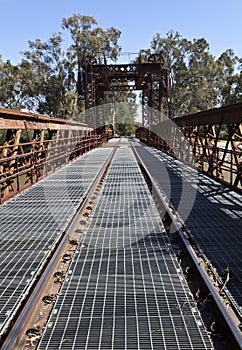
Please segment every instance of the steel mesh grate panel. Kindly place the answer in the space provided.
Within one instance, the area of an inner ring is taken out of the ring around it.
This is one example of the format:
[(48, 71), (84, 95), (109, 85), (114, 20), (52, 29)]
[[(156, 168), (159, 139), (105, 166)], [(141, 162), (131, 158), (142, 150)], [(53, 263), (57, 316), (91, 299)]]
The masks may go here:
[(13, 312), (20, 302), (23, 295), (33, 280), (36, 273), (45, 260), (48, 254), (60, 236), (75, 213), (84, 196), (90, 187), (93, 180), (102, 167), (105, 161), (111, 152), (111, 148), (95, 149), (59, 171), (53, 174), (11, 200), (3, 204), (0, 208), (0, 267), (1, 271), (0, 284), (0, 331), (4, 328), (6, 323)]
[[(242, 315), (242, 268), (241, 259), (242, 243), (241, 239), (242, 225), (242, 196), (205, 175), (200, 173), (158, 150), (147, 148), (137, 147), (138, 152), (149, 169), (149, 170), (156, 178), (164, 192), (170, 197), (172, 205), (176, 208), (179, 206), (178, 212), (181, 218), (185, 218), (185, 224), (194, 240), (200, 249), (220, 274), (228, 267), (232, 273), (233, 277), (226, 286)], [(194, 191), (196, 191), (196, 196), (189, 216), (187, 217), (187, 208), (190, 208), (192, 199), (189, 200), (189, 191), (191, 194), (190, 198), (194, 197)], [(187, 199), (180, 204), (184, 183), (186, 187)], [(170, 183), (163, 181), (163, 176), (167, 172), (169, 175)]]
[(64, 283), (38, 349), (100, 349), (211, 349), (212, 347), (191, 297), (188, 288), (179, 271), (174, 254), (167, 242), (165, 232), (153, 201), (131, 149), (127, 148), (118, 148), (107, 174), (104, 185), (95, 208), (92, 213), (78, 249), (71, 264), (69, 277)]

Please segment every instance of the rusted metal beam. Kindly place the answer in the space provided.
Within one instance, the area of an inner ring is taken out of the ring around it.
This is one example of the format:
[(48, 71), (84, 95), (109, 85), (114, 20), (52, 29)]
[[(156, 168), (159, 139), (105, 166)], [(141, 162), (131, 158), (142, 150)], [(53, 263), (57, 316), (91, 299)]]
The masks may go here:
[[(141, 90), (143, 95), (142, 100), (145, 106), (143, 110), (147, 110), (146, 106), (157, 110), (162, 111), (164, 99), (168, 97), (169, 91), (169, 74), (163, 59), (158, 55), (150, 55), (149, 63), (111, 64), (97, 64), (96, 60), (92, 58), (87, 60), (82, 68), (83, 76), (80, 80), (79, 85), (79, 96), (85, 94), (85, 110), (92, 109), (94, 115), (89, 119), (93, 120), (92, 125), (95, 126), (95, 110), (93, 107), (102, 103), (105, 91), (126, 91)], [(145, 124), (151, 124), (153, 121), (151, 116), (144, 112), (143, 119)], [(81, 82), (85, 82), (83, 88)]]
[(218, 108), (208, 110), (193, 114), (185, 116), (179, 117), (174, 118), (173, 120), (176, 124), (176, 125), (180, 127), (184, 126), (211, 125), (216, 125), (232, 123), (242, 123), (242, 103), (237, 103), (239, 104), (234, 104), (229, 106)]
[(42, 115), (0, 108), (0, 128), (2, 140), (0, 138), (0, 203), (15, 195), (25, 188), (35, 183), (45, 176), (59, 168), (88, 151), (103, 144), (108, 139), (108, 135), (94, 135), (93, 128), (86, 124), (70, 120), (65, 120)]
[[(177, 158), (186, 162), (192, 160), (195, 165), (202, 171), (228, 184), (237, 189), (242, 189), (242, 102), (234, 105), (209, 110), (183, 117), (173, 119), (173, 123), (169, 121), (158, 124), (151, 128), (141, 128), (137, 130), (137, 136), (149, 144), (177, 157)], [(191, 152), (186, 151), (185, 139), (191, 146)]]
[(0, 108), (0, 129), (19, 129), (42, 130), (68, 130), (73, 128), (77, 128), (81, 130), (87, 130), (92, 131), (92, 127), (87, 124), (78, 122), (77, 121), (61, 119), (39, 114), (23, 112), (21, 111), (13, 110), (2, 108)]

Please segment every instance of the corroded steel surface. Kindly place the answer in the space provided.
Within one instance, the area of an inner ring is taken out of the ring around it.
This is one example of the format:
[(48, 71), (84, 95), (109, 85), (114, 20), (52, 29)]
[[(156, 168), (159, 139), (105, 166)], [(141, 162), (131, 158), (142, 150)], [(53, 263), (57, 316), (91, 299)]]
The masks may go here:
[[(191, 161), (191, 155), (193, 159), (193, 164), (203, 171), (214, 177), (223, 181), (238, 189), (242, 187), (242, 103), (225, 107), (213, 109), (195, 114), (173, 119), (172, 121), (166, 121), (156, 125), (154, 129), (139, 128), (136, 134), (139, 138), (150, 145), (158, 148), (184, 161)], [(188, 152), (184, 152), (186, 147), (185, 139), (190, 148), (190, 155), (188, 158)]]
[[(99, 64), (92, 58), (86, 61), (78, 77), (78, 90), (79, 98), (85, 99), (85, 104), (86, 110), (94, 107), (103, 103), (103, 99), (106, 91), (129, 91), (138, 90), (142, 91), (142, 97), (143, 105), (151, 107), (157, 110), (161, 111), (163, 107), (163, 99), (168, 97), (169, 93), (169, 75), (168, 70), (164, 61), (160, 56), (151, 55), (148, 63), (113, 64)], [(149, 116), (144, 112), (143, 115), (143, 120), (145, 124), (150, 124)], [(95, 115), (95, 110), (93, 109), (92, 124), (94, 127), (97, 123)]]
[(88, 124), (82, 123), (76, 121), (63, 119), (34, 113), (30, 113), (21, 111), (8, 109), (4, 108), (0, 108), (0, 129), (27, 129), (36, 130), (40, 129), (47, 130), (69, 130), (74, 128), (78, 130), (86, 130), (91, 131), (92, 129)]
[(45, 176), (59, 168), (86, 152), (100, 145), (107, 140), (106, 135), (95, 135), (93, 128), (86, 124), (70, 120), (66, 120), (38, 114), (0, 108), (0, 203), (20, 192), (23, 189), (37, 182)]

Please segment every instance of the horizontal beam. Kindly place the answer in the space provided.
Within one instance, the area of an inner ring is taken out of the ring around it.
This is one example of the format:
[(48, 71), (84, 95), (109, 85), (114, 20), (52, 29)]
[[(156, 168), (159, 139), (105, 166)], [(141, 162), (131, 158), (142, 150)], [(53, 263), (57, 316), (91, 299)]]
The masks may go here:
[(210, 125), (216, 125), (234, 123), (242, 123), (242, 103), (237, 103), (239, 104), (234, 104), (229, 106), (218, 108), (211, 109), (193, 114), (172, 119), (176, 124), (176, 125), (180, 127), (187, 126)]
[(145, 63), (141, 64), (128, 64), (106, 65), (97, 65), (97, 64), (86, 66), (87, 73), (94, 74), (95, 78), (99, 78), (99, 84), (102, 78), (102, 84), (104, 84), (108, 91), (109, 82), (115, 79), (118, 80), (135, 80), (136, 84), (136, 89), (141, 90), (142, 88), (142, 84), (146, 81), (161, 81), (161, 77), (162, 69), (165, 65), (162, 63)]
[(24, 112), (10, 109), (0, 108), (0, 129), (20, 129), (43, 130), (74, 130), (72, 129), (81, 130), (87, 130), (91, 132), (92, 128), (86, 124), (71, 120), (67, 120), (39, 114), (33, 113)]

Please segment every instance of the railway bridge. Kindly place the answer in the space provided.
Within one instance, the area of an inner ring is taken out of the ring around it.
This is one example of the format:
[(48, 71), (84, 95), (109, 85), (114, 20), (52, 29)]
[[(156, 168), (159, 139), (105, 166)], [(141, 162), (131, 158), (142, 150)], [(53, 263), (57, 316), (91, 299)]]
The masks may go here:
[[(182, 117), (171, 121), (158, 120), (154, 128), (146, 108), (143, 127), (137, 128), (135, 138), (113, 137), (108, 129), (97, 130), (95, 111), (90, 124), (53, 118), (41, 115), (4, 109), (0, 109), (0, 122), (2, 143), (0, 147), (0, 263), (1, 267), (0, 288), (0, 332), (2, 349), (127, 349), (197, 349), (234, 350), (241, 349), (242, 283), (241, 266), (242, 196), (241, 154), (242, 136), (242, 103)], [(93, 103), (93, 80), (97, 84), (95, 102), (106, 89), (116, 89), (115, 80), (132, 77), (144, 93), (144, 99), (149, 96), (160, 112), (167, 90), (165, 66), (152, 60), (149, 64), (120, 67), (101, 67), (92, 62), (86, 69), (85, 84), (86, 103)], [(147, 86), (153, 93), (147, 96)]]

